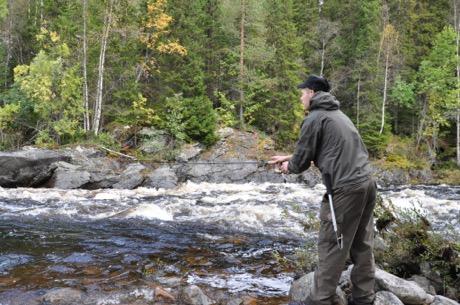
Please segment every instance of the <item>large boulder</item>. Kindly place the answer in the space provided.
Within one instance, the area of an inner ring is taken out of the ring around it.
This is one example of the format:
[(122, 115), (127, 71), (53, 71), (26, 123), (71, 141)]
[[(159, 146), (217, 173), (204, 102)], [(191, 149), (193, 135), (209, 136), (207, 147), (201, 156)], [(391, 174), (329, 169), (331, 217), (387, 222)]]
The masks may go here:
[(121, 174), (119, 178), (117, 183), (113, 184), (112, 188), (121, 189), (133, 189), (137, 187), (142, 184), (145, 179), (143, 172), (147, 169), (145, 166), (139, 163), (135, 163), (127, 166), (127, 167)]
[(35, 187), (40, 186), (46, 182), (52, 175), (56, 167), (53, 163), (60, 161), (70, 161), (70, 157), (54, 151), (31, 148), (13, 152), (0, 152), (0, 186), (5, 187)]
[(459, 303), (451, 299), (444, 297), (445, 296), (436, 295), (434, 298), (433, 304), (432, 302), (431, 305), (459, 305)]
[(404, 303), (395, 295), (391, 292), (387, 291), (378, 291), (375, 296), (374, 305), (404, 305)]
[(91, 181), (91, 175), (89, 172), (77, 165), (75, 165), (65, 162), (57, 162), (56, 165), (57, 168), (55, 170), (52, 177), (48, 183), (48, 186), (56, 188), (65, 189), (73, 189), (80, 188)]
[(428, 295), (419, 285), (414, 282), (405, 280), (377, 268), (375, 276), (376, 280), (376, 285), (378, 288), (378, 290), (384, 290), (392, 292), (395, 295), (405, 304), (413, 304), (415, 305), (428, 303), (429, 304), (433, 301), (432, 296)]
[[(291, 286), (289, 293), (290, 299), (294, 302), (304, 302), (310, 294), (313, 287), (314, 279), (314, 272), (311, 272), (294, 281)], [(347, 299), (345, 294), (340, 287), (337, 287), (336, 292), (339, 301), (338, 305), (348, 305)]]
[(172, 168), (165, 166), (153, 170), (153, 172), (149, 174), (143, 184), (143, 186), (155, 188), (159, 188), (170, 189), (176, 187), (178, 184), (178, 178), (176, 174)]
[(417, 275), (415, 275), (408, 279), (408, 280), (416, 283), (428, 293), (432, 295), (435, 295), (436, 293), (435, 288), (432, 286), (430, 281), (425, 277)]

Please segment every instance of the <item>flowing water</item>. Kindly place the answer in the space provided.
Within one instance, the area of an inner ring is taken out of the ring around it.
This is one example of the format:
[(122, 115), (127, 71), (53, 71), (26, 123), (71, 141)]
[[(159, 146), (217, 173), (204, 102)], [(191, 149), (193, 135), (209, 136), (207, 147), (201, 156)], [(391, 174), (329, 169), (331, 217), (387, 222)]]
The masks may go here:
[[(321, 198), (325, 190), (322, 184), (312, 188), (296, 184), (229, 184), (187, 183), (174, 190), (160, 190), (141, 188), (134, 190), (101, 190), (13, 189), (0, 189), (0, 304), (35, 304), (31, 301), (55, 287), (73, 287), (86, 291), (90, 297), (85, 304), (122, 304), (130, 298), (149, 300), (153, 297), (147, 288), (148, 282), (172, 289), (187, 283), (231, 294), (252, 295), (268, 304), (284, 304), (295, 271), (288, 265), (280, 264), (276, 257), (290, 256), (306, 243), (315, 243), (316, 231), (306, 230), (317, 215)], [(415, 186), (381, 191), (382, 195), (399, 208), (416, 210), (426, 215), (433, 225), (433, 229), (459, 239), (460, 225), (460, 186)]]

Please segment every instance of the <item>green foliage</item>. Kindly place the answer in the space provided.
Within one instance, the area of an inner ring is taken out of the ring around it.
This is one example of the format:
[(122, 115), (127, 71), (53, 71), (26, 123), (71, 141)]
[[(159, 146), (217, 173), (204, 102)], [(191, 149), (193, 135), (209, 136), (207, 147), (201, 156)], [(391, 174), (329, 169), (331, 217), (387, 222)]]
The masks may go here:
[(379, 121), (369, 121), (360, 125), (360, 132), (363, 140), (370, 155), (376, 157), (380, 157), (384, 152), (390, 139), (390, 135), (386, 128), (382, 134), (379, 133)]
[(80, 88), (81, 86), (81, 80), (78, 76), (77, 71), (77, 67), (72, 67), (68, 68), (64, 67), (62, 58), (53, 59), (42, 50), (29, 66), (25, 65), (15, 67), (15, 80), (18, 89), (30, 102), (33, 106), (33, 112), (37, 115), (40, 134), (37, 140), (42, 144), (46, 140), (59, 143), (65, 143), (71, 141), (79, 130), (79, 124), (82, 113), (82, 105)]
[(218, 97), (220, 106), (215, 109), (217, 114), (217, 121), (219, 126), (224, 127), (233, 127), (237, 125), (238, 121), (236, 117), (235, 103), (229, 100), (223, 93), (219, 92), (218, 91), (215, 95)]
[(215, 111), (213, 110), (211, 101), (205, 97), (185, 98), (180, 95), (175, 95), (174, 97), (165, 99), (166, 101), (159, 114), (161, 118), (160, 127), (166, 130), (177, 139), (181, 141), (198, 141), (206, 145), (211, 145), (217, 141), (216, 130), (217, 123)]
[(416, 96), (415, 93), (415, 85), (412, 83), (407, 83), (398, 76), (391, 90), (390, 95), (391, 100), (400, 105), (411, 109), (414, 105)]
[(421, 64), (419, 73), (420, 81), (420, 91), (426, 96), (428, 107), (426, 117), (422, 119), (426, 121), (424, 132), (424, 136), (429, 137), (437, 135), (440, 126), (449, 126), (448, 114), (458, 107), (457, 102), (457, 94), (458, 90), (455, 72), (457, 64), (456, 49), (456, 31), (451, 27), (446, 27), (443, 31), (437, 34), (435, 39), (433, 48), (425, 60)]
[(381, 202), (380, 209), (384, 211), (377, 220), (377, 223), (385, 223), (386, 225), (381, 230), (381, 234), (387, 244), (386, 250), (376, 252), (376, 262), (381, 265), (385, 266), (385, 269), (392, 273), (402, 277), (408, 277), (412, 275), (420, 273), (420, 265), (424, 263), (429, 263), (434, 270), (438, 271), (445, 282), (449, 285), (455, 286), (455, 282), (458, 281), (457, 273), (460, 268), (460, 249), (457, 243), (447, 240), (439, 234), (431, 231), (430, 223), (420, 211), (413, 209), (398, 211), (395, 215), (394, 208), (391, 204)]

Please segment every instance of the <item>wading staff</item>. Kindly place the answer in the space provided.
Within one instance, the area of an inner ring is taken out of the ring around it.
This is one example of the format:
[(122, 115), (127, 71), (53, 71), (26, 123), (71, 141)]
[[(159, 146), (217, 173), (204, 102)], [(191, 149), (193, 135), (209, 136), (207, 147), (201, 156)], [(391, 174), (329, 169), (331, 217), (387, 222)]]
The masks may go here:
[(332, 183), (330, 174), (326, 173), (324, 176), (324, 181), (326, 185), (327, 193), (329, 204), (333, 226), (334, 231), (336, 235), (337, 242), (339, 249), (343, 249), (343, 234), (338, 235), (337, 224), (334, 209), (332, 195)]

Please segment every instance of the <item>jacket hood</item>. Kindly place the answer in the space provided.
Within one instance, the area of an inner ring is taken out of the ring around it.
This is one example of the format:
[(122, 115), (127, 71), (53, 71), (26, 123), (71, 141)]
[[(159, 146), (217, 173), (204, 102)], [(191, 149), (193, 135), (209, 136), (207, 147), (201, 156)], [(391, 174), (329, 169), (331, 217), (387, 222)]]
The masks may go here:
[(310, 104), (310, 111), (314, 110), (319, 109), (330, 111), (339, 109), (340, 106), (340, 102), (336, 99), (337, 98), (328, 92), (326, 92), (318, 91), (312, 98)]

